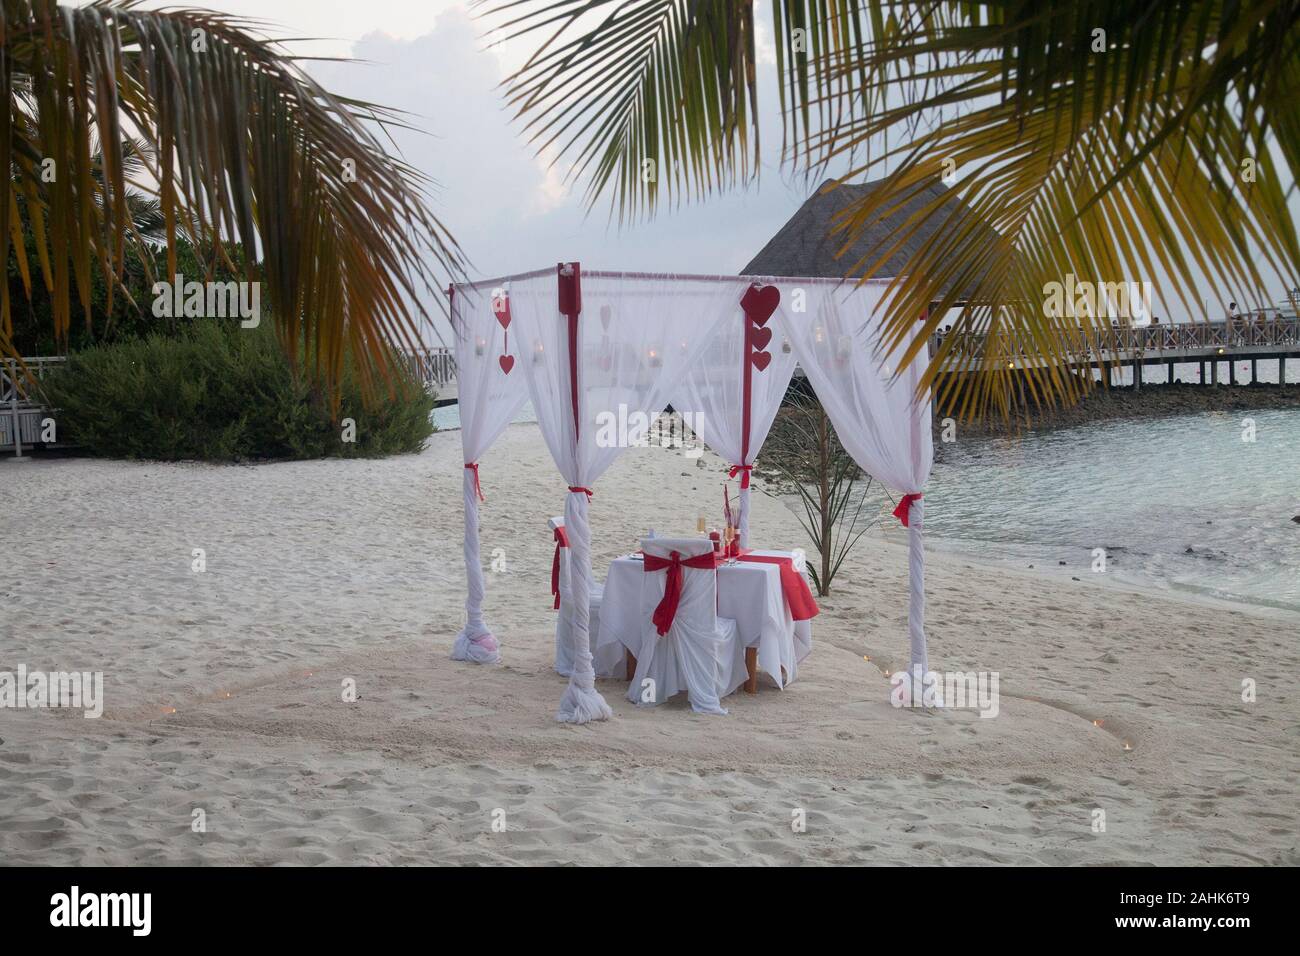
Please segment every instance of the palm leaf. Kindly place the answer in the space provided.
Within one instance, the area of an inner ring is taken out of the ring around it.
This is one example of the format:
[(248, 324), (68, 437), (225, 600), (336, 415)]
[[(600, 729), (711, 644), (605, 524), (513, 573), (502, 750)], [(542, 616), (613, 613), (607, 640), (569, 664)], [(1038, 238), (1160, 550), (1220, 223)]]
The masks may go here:
[[(386, 152), (379, 137), (401, 118), (384, 108), (333, 95), (319, 86), (282, 48), (259, 37), (240, 18), (194, 9), (140, 10), (137, 0), (65, 8), (50, 0), (0, 0), (0, 84), (8, 107), (0, 128), (10, 159), (9, 195), (0, 202), (0, 244), (10, 242), (9, 218), (16, 197), (40, 252), (40, 269), (51, 292), (55, 332), (66, 337), (76, 298), (89, 324), (91, 271), (119, 280), (129, 247), (143, 241), (141, 226), (159, 219), (173, 274), (178, 229), (192, 230), (196, 245), (229, 263), (223, 247), (242, 243), (247, 281), (260, 281), (284, 346), (293, 354), (306, 342), (316, 370), (332, 387), (342, 370), (343, 347), (350, 344), (367, 383), (387, 376), (392, 346), (417, 348), (426, 312), (420, 302), (439, 299), (439, 275), (462, 275), (463, 255), (427, 203), (428, 179)], [(156, 209), (130, 201), (142, 180), (154, 183)], [(0, 318), (0, 349), (9, 349), (9, 302)], [(52, 160), (56, 174), (51, 182), (41, 176), (44, 160)]]
[[(1077, 318), (1045, 314), (1045, 289), (1069, 275), (1108, 282), (1169, 280), (1161, 296), (1194, 317), (1205, 317), (1193, 293), (1193, 275), (1202, 273), (1238, 302), (1265, 304), (1270, 277), (1294, 284), (1300, 261), (1295, 224), (1287, 204), (1300, 164), (1300, 4), (1292, 0), (1175, 0), (1130, 5), (1106, 0), (857, 4), (834, 0), (772, 0), (786, 162), (809, 176), (844, 166), (843, 179), (884, 175), (884, 184), (848, 206), (837, 225), (846, 275), (864, 279), (878, 273), (909, 236), (930, 236), (891, 289), (885, 335), (900, 367), (918, 359), (949, 308), (962, 307), (961, 318), (928, 365), (923, 384), (969, 417), (1007, 416), (1023, 402), (1035, 405), (1074, 401), (1092, 386), (1090, 377), (1070, 373), (1065, 362), (1105, 325), (1096, 314)], [(757, 175), (757, 163), (741, 166), (717, 144), (744, 142), (735, 111), (724, 116), (706, 106), (754, 98), (751, 72), (735, 68), (688, 74), (708, 93), (701, 101), (659, 78), (685, 76), (698, 58), (690, 39), (712, 16), (742, 22), (752, 34), (751, 4), (737, 2), (726, 15), (705, 4), (514, 3), (492, 3), (493, 14), (510, 13), (513, 32), (554, 31), (508, 88), (529, 130), (549, 129), (573, 116), (591, 117), (556, 145), (587, 178), (589, 202), (606, 193), (622, 221), (653, 212), (665, 184), (681, 202)], [(1001, 237), (981, 242), (976, 217), (960, 218), (941, 197), (910, 216), (900, 229), (859, 258), (846, 255), (872, 225), (945, 171), (945, 159), (956, 165), (955, 194)], [(680, 162), (692, 175), (650, 184), (631, 175), (632, 164), (645, 155)], [(644, 17), (620, 34), (613, 24), (630, 7)], [(1241, 173), (1247, 159), (1255, 165), (1253, 182)], [(752, 139), (758, 141), (757, 116), (749, 112)]]

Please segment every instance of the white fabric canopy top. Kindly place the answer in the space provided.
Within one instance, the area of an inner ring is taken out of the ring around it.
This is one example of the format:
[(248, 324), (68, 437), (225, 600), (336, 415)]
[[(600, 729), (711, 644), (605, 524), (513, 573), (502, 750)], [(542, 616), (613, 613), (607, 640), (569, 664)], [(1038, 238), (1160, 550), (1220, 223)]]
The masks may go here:
[(452, 657), (483, 664), (499, 661), (498, 640), (482, 619), (484, 587), (478, 544), (478, 458), (530, 398), (550, 453), (569, 487), (564, 513), (570, 548), (573, 670), (556, 718), (577, 724), (610, 717), (612, 712), (595, 686), (590, 645), (591, 554), (588, 503), (597, 481), (621, 451), (638, 443), (653, 417), (670, 404), (690, 414), (703, 440), (730, 461), (741, 480), (740, 529), (742, 545), (748, 545), (748, 475), (772, 424), (798, 360), (846, 448), (864, 470), (905, 495), (899, 514), (909, 527), (911, 665), (925, 667), (921, 492), (931, 467), (930, 405), (916, 398), (919, 363), (895, 376), (882, 361), (877, 311), (885, 290), (883, 283), (854, 287), (822, 279), (783, 279), (757, 283), (753, 278), (585, 272), (574, 262), (550, 270), (452, 288), (464, 456), (465, 554), (468, 584), (467, 623), (456, 639)]

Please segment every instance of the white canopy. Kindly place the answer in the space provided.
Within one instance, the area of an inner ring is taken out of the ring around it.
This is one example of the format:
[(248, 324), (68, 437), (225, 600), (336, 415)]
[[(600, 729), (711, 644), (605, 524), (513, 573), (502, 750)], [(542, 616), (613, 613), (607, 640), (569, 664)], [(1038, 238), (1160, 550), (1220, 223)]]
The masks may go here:
[[(467, 623), (456, 639), (452, 658), (484, 664), (499, 661), (498, 641), (482, 619), (483, 577), (478, 548), (478, 460), (528, 398), (533, 402), (547, 447), (569, 487), (564, 510), (571, 553), (574, 671), (557, 713), (558, 720), (581, 723), (609, 717), (612, 711), (594, 687), (589, 631), (591, 567), (588, 504), (595, 483), (622, 450), (637, 443), (652, 417), (669, 404), (692, 415), (703, 439), (734, 465), (741, 476), (741, 545), (748, 545), (748, 473), (768, 433), (797, 362), (803, 367), (844, 446), (863, 470), (904, 496), (897, 513), (909, 528), (911, 668), (927, 669), (924, 613), (921, 493), (931, 468), (930, 402), (916, 399), (922, 369), (918, 362), (896, 375), (881, 350), (879, 308), (888, 288), (885, 281), (856, 286), (836, 280), (584, 272), (577, 263), (561, 263), (555, 269), (452, 287), (465, 470), (465, 554), (468, 582)], [(609, 421), (628, 422), (626, 434), (612, 435)]]

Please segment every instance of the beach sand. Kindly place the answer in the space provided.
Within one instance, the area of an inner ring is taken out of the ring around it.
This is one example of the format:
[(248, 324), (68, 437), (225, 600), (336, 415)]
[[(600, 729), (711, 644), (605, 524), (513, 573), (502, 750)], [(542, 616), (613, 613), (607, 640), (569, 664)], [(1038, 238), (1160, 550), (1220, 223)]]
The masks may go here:
[[(103, 670), (107, 705), (101, 720), (57, 710), (0, 710), (0, 861), (8, 864), (797, 863), (1296, 864), (1300, 652), (1297, 620), (1119, 588), (1080, 569), (1079, 580), (983, 565), (938, 549), (930, 553), (927, 586), (931, 667), (1000, 673), (1000, 713), (892, 708), (886, 671), (906, 664), (907, 571), (903, 532), (891, 518), (861, 540), (813, 624), (814, 650), (790, 688), (728, 698), (729, 717), (696, 716), (682, 700), (644, 711), (624, 701), (622, 682), (599, 682), (615, 719), (577, 728), (553, 720), (566, 681), (554, 673), (548, 516), (562, 512), (564, 489), (534, 425), (513, 425), (482, 461), (484, 559), (504, 558), (505, 569), (488, 573), (486, 612), (503, 645), (504, 664), (482, 667), (449, 660), (450, 641), (464, 619), (460, 435), (437, 433), (423, 454), (381, 461), (330, 461), (223, 467), (54, 459), (0, 464), (0, 670)], [(628, 450), (598, 483), (591, 511), (597, 576), (645, 530), (692, 533), (697, 514), (718, 512), (722, 462), (656, 448)], [(753, 495), (754, 544), (789, 548), (805, 543), (795, 516), (781, 501)], [(1257, 682), (1257, 701), (1242, 702), (1242, 679)], [(193, 549), (204, 548), (206, 570), (192, 571)], [(358, 700), (344, 701), (344, 681), (355, 680)], [(806, 832), (792, 831), (796, 811), (804, 811)]]

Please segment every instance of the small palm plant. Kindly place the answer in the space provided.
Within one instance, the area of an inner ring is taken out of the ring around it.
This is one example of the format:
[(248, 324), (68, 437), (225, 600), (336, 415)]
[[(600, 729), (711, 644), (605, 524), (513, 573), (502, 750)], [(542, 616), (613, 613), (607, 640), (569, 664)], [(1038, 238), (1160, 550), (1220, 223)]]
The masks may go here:
[(797, 517), (812, 542), (819, 561), (807, 563), (818, 595), (829, 595), (834, 578), (848, 554), (865, 532), (879, 523), (879, 509), (873, 505), (872, 478), (861, 470), (839, 441), (824, 409), (811, 394), (795, 393), (782, 407), (764, 444), (764, 475), (763, 491), (774, 497), (796, 495), (804, 513)]

